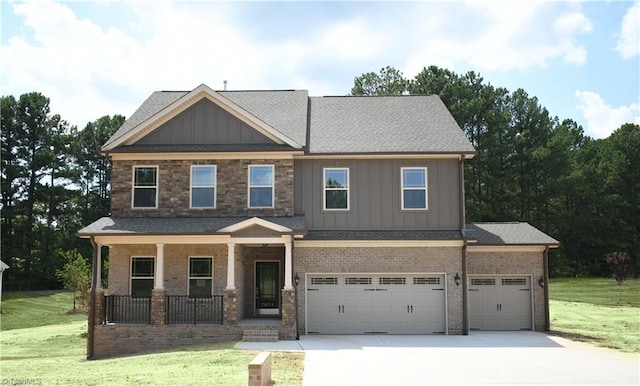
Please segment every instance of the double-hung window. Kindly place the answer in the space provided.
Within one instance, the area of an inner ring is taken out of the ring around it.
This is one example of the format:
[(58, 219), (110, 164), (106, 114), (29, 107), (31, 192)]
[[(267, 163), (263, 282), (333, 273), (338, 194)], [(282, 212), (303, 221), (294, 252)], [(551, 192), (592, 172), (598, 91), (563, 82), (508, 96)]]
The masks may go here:
[(274, 165), (249, 165), (248, 198), (248, 208), (274, 208)]
[(427, 167), (407, 167), (401, 169), (402, 179), (401, 185), (402, 193), (402, 210), (425, 210), (428, 208), (427, 201)]
[(212, 165), (192, 165), (191, 170), (191, 208), (215, 208), (216, 204), (216, 166)]
[(213, 267), (213, 261), (212, 257), (189, 257), (189, 297), (193, 298), (212, 297)]
[(323, 185), (324, 189), (324, 210), (349, 210), (349, 168), (323, 168), (323, 177), (324, 181)]
[(133, 185), (133, 195), (132, 204), (133, 208), (157, 208), (157, 201), (158, 183), (157, 178), (158, 170), (157, 166), (134, 166)]
[(154, 286), (154, 257), (132, 257), (131, 262), (131, 283), (130, 290), (132, 298), (146, 298), (151, 297), (151, 292)]

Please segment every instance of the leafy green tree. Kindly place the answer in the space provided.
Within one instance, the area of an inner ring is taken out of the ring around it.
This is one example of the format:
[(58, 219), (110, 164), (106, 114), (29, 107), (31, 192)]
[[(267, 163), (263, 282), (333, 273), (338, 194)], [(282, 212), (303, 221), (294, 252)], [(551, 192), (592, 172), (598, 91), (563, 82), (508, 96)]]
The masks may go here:
[(393, 67), (388, 66), (381, 69), (379, 74), (372, 72), (367, 73), (355, 78), (354, 81), (354, 85), (351, 91), (351, 95), (401, 95), (406, 92), (408, 84), (402, 73)]
[(74, 301), (73, 308), (75, 311), (78, 307), (82, 312), (88, 311), (88, 303), (89, 293), (91, 286), (91, 269), (86, 259), (75, 250), (62, 251), (58, 250), (58, 256), (66, 261), (63, 268), (57, 271), (56, 275), (63, 283), (65, 288), (74, 292)]

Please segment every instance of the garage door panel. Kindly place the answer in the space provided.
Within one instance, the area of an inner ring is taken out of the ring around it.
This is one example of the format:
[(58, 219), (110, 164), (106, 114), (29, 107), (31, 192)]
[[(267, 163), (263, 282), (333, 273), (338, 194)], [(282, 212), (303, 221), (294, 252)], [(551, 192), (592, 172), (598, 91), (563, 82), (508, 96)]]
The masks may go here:
[[(398, 334), (420, 334), (443, 333), (445, 329), (445, 296), (443, 275), (417, 274), (334, 274), (331, 278), (311, 275), (307, 293), (307, 324), (309, 332), (349, 334), (381, 333)], [(325, 292), (332, 295), (321, 296), (327, 283), (331, 284), (331, 290)], [(337, 326), (335, 325), (336, 314), (330, 314), (334, 307), (337, 311)], [(322, 323), (322, 318), (326, 318), (329, 324)], [(312, 330), (312, 327), (317, 327), (318, 331)], [(319, 307), (323, 312), (315, 310)]]
[(497, 277), (472, 277), (470, 281), (469, 294), (470, 328), (476, 330), (526, 330), (531, 329), (532, 322), (531, 305), (531, 282), (530, 277)]

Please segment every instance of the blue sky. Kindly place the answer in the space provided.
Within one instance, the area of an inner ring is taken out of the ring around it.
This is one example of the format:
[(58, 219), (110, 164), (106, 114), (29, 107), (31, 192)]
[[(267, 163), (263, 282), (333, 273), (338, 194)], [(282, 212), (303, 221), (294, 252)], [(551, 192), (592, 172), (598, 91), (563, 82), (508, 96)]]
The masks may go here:
[(625, 122), (640, 123), (640, 1), (554, 1), (291, 2), (135, 1), (0, 1), (0, 93), (8, 96), (37, 90), (51, 99), (52, 111), (79, 128), (107, 113), (129, 116), (154, 90), (190, 90), (203, 83), (220, 90), (226, 78), (229, 89), (307, 89), (311, 95), (348, 95), (356, 76), (390, 65), (402, 71), (406, 77), (412, 78), (424, 67), (435, 64), (460, 74), (473, 70), (488, 82), (512, 91), (522, 88), (555, 116), (576, 120), (590, 136), (603, 139)]

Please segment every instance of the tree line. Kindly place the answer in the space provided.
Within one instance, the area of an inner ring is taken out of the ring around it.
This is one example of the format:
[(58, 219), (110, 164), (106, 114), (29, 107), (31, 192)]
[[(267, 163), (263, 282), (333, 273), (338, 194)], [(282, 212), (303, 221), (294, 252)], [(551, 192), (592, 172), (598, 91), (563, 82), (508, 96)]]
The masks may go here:
[[(633, 273), (637, 276), (640, 247), (640, 126), (625, 123), (606, 139), (592, 139), (571, 119), (558, 120), (521, 88), (513, 92), (487, 83), (476, 73), (457, 74), (431, 65), (410, 80), (393, 67), (355, 77), (351, 95), (439, 94), (477, 151), (476, 157), (466, 163), (465, 178), (467, 221), (526, 221), (559, 240), (562, 248), (552, 251), (550, 262), (552, 274), (558, 276), (601, 276), (610, 274), (604, 256), (611, 252), (620, 251), (630, 254)], [(103, 116), (79, 129), (50, 111), (50, 100), (39, 92), (30, 92), (19, 97), (3, 96), (1, 100), (1, 257), (11, 268), (4, 281), (7, 289), (39, 289), (61, 287), (56, 273), (79, 254), (90, 260), (92, 253), (89, 243), (77, 237), (77, 230), (110, 212), (110, 165), (98, 150), (126, 119), (121, 115)]]
[(583, 128), (571, 119), (560, 120), (541, 105), (535, 96), (530, 96), (522, 89), (512, 91), (486, 83), (480, 75), (472, 71), (461, 74), (430, 65), (410, 80), (394, 67), (386, 67), (377, 72), (365, 73), (355, 78), (351, 95), (438, 94), (478, 152), (476, 156), (465, 164), (466, 221), (526, 221), (560, 241), (562, 247), (551, 252), (550, 265), (552, 274), (559, 276), (601, 276), (611, 274), (604, 257), (610, 252), (621, 251), (630, 254), (633, 274), (638, 276), (640, 244), (640, 125), (625, 123), (605, 139), (594, 139), (584, 134)]
[(109, 192), (110, 170), (108, 162), (99, 152), (100, 147), (125, 120), (122, 115), (105, 116), (87, 124), (82, 130), (70, 125), (58, 115), (51, 113), (49, 99), (40, 93), (32, 91), (17, 98), (13, 96), (3, 96), (1, 100), (1, 168), (2, 172), (1, 191), (1, 259), (10, 266), (4, 285), (9, 289), (34, 289), (57, 288), (62, 285), (55, 275), (77, 252), (88, 259), (92, 254), (88, 241), (77, 238), (77, 231), (86, 225), (109, 213)]

